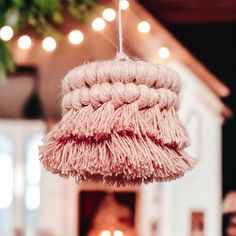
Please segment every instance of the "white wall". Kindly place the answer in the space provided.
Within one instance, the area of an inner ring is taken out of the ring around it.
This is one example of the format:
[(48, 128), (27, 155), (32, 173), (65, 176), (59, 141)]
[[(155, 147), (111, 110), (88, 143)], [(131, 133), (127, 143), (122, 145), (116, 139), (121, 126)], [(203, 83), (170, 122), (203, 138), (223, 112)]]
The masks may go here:
[[(212, 96), (205, 103), (203, 98), (211, 95), (211, 92), (204, 94), (207, 90), (201, 89), (201, 85), (196, 82), (193, 90), (191, 86), (192, 74), (184, 68), (175, 65), (175, 69), (179, 72), (184, 81), (184, 92), (182, 93), (180, 115), (190, 133), (192, 141), (192, 145), (188, 150), (189, 155), (195, 157), (199, 160), (199, 164), (190, 172), (186, 173), (185, 177), (178, 180), (167, 183), (161, 185), (161, 223), (160, 236), (186, 236), (190, 235), (191, 225), (191, 211), (200, 211), (204, 212), (204, 236), (221, 236), (221, 131), (222, 119), (220, 115), (213, 110), (220, 104), (216, 103), (214, 108), (214, 102), (218, 100)], [(200, 91), (202, 91), (202, 95), (199, 99)], [(207, 106), (213, 106), (213, 109)]]
[(156, 233), (158, 232), (160, 213), (159, 208), (160, 210), (160, 185), (157, 183), (153, 183), (148, 185), (143, 185), (140, 189), (140, 200), (138, 206), (138, 214), (136, 224), (138, 235), (139, 236), (157, 236)]

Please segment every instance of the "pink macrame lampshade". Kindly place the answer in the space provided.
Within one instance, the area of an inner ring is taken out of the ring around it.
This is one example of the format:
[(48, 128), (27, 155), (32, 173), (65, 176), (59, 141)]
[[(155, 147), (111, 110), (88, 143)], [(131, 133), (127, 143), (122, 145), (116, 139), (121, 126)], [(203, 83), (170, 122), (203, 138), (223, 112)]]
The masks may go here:
[(187, 158), (183, 149), (189, 145), (189, 137), (176, 112), (178, 105), (178, 93), (180, 89), (180, 80), (177, 74), (163, 65), (158, 65), (139, 60), (123, 59), (117, 58), (113, 60), (97, 61), (76, 67), (67, 74), (62, 84), (63, 100), (62, 99), (63, 118), (49, 134), (43, 139), (43, 144), (40, 148), (40, 158), (45, 168), (55, 174), (65, 177), (73, 176), (78, 181), (90, 181), (103, 182), (110, 185), (137, 185), (157, 181), (166, 181), (175, 179), (183, 176), (185, 172), (193, 167), (195, 163), (194, 159)]

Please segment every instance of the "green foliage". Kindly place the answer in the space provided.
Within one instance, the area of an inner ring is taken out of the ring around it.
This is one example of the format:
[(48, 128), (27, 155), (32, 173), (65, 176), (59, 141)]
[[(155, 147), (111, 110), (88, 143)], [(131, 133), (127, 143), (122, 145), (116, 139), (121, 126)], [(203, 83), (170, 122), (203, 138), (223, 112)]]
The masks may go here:
[(6, 72), (12, 72), (14, 69), (14, 65), (11, 51), (9, 46), (6, 42), (0, 41), (0, 80), (3, 80), (5, 77)]
[[(72, 0), (68, 1), (58, 0), (0, 0), (0, 27), (7, 25), (11, 25), (14, 29), (14, 33), (18, 33), (28, 28), (32, 29), (37, 33), (43, 36), (52, 36), (56, 38), (60, 38), (60, 33), (57, 28), (64, 21), (62, 11), (66, 11), (75, 19), (80, 22), (85, 22), (88, 18), (91, 11), (95, 5), (95, 0)], [(0, 41), (0, 77), (6, 72), (10, 72), (14, 68), (14, 64), (12, 59), (11, 50), (6, 42)]]
[(83, 0), (77, 1), (79, 0), (71, 0), (69, 3), (68, 7), (68, 11), (73, 17), (79, 21), (84, 22), (88, 19), (88, 14), (86, 13), (90, 12), (94, 5), (94, 1), (92, 0)]

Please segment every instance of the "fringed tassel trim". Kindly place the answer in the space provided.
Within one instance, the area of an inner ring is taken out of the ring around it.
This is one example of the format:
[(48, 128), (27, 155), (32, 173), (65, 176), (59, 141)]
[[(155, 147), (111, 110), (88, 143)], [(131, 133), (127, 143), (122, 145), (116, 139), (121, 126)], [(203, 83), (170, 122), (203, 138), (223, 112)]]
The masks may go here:
[(195, 161), (184, 156), (180, 150), (173, 150), (165, 146), (155, 143), (148, 137), (142, 138), (132, 135), (123, 135), (116, 133), (109, 139), (98, 142), (90, 139), (86, 139), (82, 141), (74, 138), (49, 142), (40, 147), (41, 160), (46, 169), (54, 173), (65, 177), (74, 176), (77, 180), (102, 181), (107, 184), (116, 185), (134, 185), (156, 181), (167, 181), (178, 178), (184, 175), (185, 171), (193, 168)]
[(65, 114), (57, 127), (49, 135), (55, 136), (59, 138), (63, 137), (68, 139), (72, 134), (82, 139), (85, 138), (92, 137), (99, 140), (109, 138), (110, 135), (115, 132), (121, 133), (122, 132), (129, 132), (139, 136), (147, 136), (165, 145), (172, 146), (179, 149), (182, 149), (188, 146), (190, 142), (188, 133), (183, 126), (174, 108), (165, 108), (161, 110), (158, 105), (152, 107), (148, 109), (139, 110), (137, 103), (128, 104), (124, 105), (117, 109), (110, 103), (105, 103), (95, 110), (91, 105), (86, 106), (77, 111), (77, 110), (72, 109)]

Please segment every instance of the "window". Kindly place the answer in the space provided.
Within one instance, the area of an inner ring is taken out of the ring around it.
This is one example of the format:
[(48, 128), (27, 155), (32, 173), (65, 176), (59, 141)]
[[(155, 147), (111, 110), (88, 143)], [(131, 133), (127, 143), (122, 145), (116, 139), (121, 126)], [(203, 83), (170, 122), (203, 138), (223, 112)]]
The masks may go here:
[(38, 146), (40, 145), (45, 129), (45, 124), (40, 121), (25, 121), (1, 120), (0, 118), (0, 236), (9, 236), (16, 235), (35, 236), (39, 228), (38, 220), (40, 212), (41, 173), (41, 165), (38, 154)]
[(1, 134), (0, 135), (0, 187), (1, 185), (0, 192), (0, 223), (1, 235), (6, 236), (10, 235), (11, 234), (12, 224), (12, 213), (13, 191), (14, 178), (13, 167), (13, 145), (11, 139), (7, 135)]
[(37, 222), (38, 210), (40, 206), (40, 186), (41, 166), (38, 157), (38, 147), (41, 142), (43, 135), (42, 133), (33, 134), (33, 136), (30, 136), (26, 142), (25, 169), (25, 198), (24, 196), (26, 215), (26, 235), (30, 235), (32, 234), (30, 233), (35, 231), (37, 227)]

